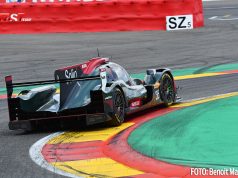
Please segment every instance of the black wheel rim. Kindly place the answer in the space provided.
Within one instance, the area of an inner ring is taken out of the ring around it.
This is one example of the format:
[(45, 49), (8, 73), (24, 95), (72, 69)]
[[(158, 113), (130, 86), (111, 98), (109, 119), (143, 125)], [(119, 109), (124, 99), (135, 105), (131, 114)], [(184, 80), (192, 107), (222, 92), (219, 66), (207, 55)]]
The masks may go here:
[(124, 104), (123, 95), (122, 97), (121, 93), (117, 92), (115, 98), (115, 114), (117, 115), (121, 122), (123, 120), (124, 114)]
[(163, 81), (163, 84), (161, 90), (164, 102), (171, 103), (174, 101), (174, 87), (173, 82), (169, 77), (165, 77)]

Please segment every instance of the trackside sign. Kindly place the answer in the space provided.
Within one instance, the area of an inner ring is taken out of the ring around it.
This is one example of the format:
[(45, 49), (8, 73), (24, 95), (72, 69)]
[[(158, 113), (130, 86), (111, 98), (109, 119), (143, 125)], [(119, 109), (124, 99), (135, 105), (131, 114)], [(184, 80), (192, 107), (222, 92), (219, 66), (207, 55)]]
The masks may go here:
[(180, 15), (176, 16), (166, 16), (166, 30), (170, 31), (173, 30), (178, 30), (193, 29), (193, 15)]
[(23, 22), (27, 22), (32, 21), (32, 18), (28, 17), (25, 17), (25, 13), (4, 13), (0, 12), (0, 22), (20, 22), (18, 21)]

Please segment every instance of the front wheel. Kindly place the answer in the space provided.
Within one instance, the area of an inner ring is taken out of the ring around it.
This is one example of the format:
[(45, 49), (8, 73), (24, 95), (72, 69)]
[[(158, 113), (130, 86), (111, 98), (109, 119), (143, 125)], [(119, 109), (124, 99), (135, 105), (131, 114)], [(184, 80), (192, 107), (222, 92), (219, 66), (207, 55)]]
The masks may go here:
[(174, 83), (174, 82), (170, 75), (166, 73), (162, 75), (160, 83), (160, 96), (165, 106), (167, 106), (171, 105), (175, 102), (176, 94)]
[(109, 125), (112, 126), (117, 126), (121, 125), (124, 121), (125, 113), (125, 102), (123, 94), (121, 90), (117, 88), (114, 90), (113, 97), (113, 111), (112, 118), (109, 122)]

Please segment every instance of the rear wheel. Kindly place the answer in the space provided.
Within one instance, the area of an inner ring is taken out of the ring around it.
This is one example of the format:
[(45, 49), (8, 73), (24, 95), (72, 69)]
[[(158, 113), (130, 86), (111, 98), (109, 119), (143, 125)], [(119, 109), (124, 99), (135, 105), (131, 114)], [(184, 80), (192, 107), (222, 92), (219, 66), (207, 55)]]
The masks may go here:
[(113, 111), (112, 118), (109, 122), (109, 125), (112, 126), (117, 126), (121, 125), (124, 121), (125, 113), (125, 102), (124, 97), (122, 91), (118, 88), (116, 88), (113, 94)]
[(170, 75), (166, 73), (162, 75), (160, 83), (160, 96), (166, 107), (167, 106), (171, 105), (175, 102), (175, 98), (176, 96), (174, 82)]

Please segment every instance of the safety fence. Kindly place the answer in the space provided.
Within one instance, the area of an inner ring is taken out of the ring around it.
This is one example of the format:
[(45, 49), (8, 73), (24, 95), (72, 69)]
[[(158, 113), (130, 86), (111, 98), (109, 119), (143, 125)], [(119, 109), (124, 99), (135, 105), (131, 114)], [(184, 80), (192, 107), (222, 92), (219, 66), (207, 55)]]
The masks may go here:
[(0, 33), (40, 33), (63, 32), (94, 32), (117, 31), (138, 31), (147, 30), (190, 29), (203, 26), (204, 24), (202, 2), (201, 0), (136, 0), (132, 1), (124, 0), (22, 0), (22, 2), (11, 2), (14, 0), (7, 0), (8, 2), (1, 0), (0, 11)]
[(18, 4), (33, 3), (58, 3), (56, 2), (60, 3), (62, 3), (66, 2), (64, 3), (77, 2), (96, 2), (109, 1), (107, 0), (0, 0), (0, 3), (13, 3)]

